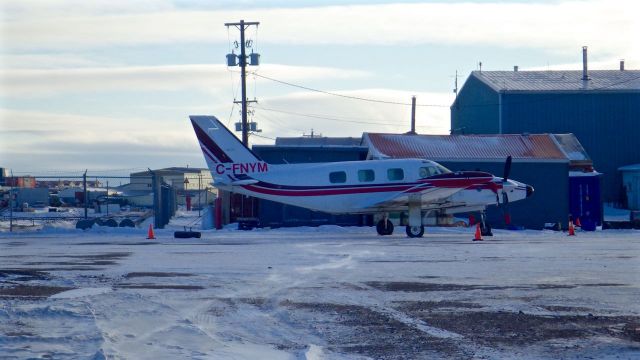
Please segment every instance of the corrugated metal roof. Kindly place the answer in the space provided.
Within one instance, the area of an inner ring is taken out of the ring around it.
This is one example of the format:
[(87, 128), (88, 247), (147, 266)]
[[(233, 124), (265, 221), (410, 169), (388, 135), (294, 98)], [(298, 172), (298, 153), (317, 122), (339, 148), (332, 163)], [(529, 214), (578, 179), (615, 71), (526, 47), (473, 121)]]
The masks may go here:
[(510, 155), (516, 160), (543, 160), (566, 161), (570, 160), (550, 134), (520, 135), (418, 135), (364, 133), (364, 140), (369, 146), (371, 156), (375, 158), (424, 158), (437, 161), (450, 160), (503, 160)]
[(361, 146), (361, 138), (347, 137), (277, 137), (275, 143), (276, 146)]
[(640, 91), (640, 70), (591, 70), (587, 72), (591, 80), (586, 81), (582, 80), (582, 70), (577, 71), (473, 71), (471, 74), (497, 91), (615, 91)]

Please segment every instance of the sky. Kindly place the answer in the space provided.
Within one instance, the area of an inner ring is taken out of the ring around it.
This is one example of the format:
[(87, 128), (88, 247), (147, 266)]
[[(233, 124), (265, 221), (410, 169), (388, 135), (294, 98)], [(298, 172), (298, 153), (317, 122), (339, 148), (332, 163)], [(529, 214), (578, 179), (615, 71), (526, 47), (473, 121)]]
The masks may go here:
[[(259, 101), (251, 106), (251, 117), (262, 131), (250, 137), (250, 144), (272, 144), (275, 137), (299, 136), (313, 132), (325, 136), (361, 136), (363, 132), (405, 133), (410, 128), (411, 96), (417, 96), (417, 132), (425, 134), (448, 134), (456, 73), (460, 87), (481, 61), (483, 70), (540, 70), (581, 69), (582, 46), (589, 46), (589, 69), (617, 69), (620, 58), (625, 60), (627, 69), (640, 69), (640, 20), (640, 3), (632, 0), (536, 1), (371, 1), (151, 0), (14, 0), (0, 1), (0, 166), (21, 174), (72, 174), (83, 171), (122, 174), (141, 169), (174, 166), (201, 167), (205, 164), (187, 115), (214, 114), (232, 129), (240, 118), (239, 107), (232, 102), (241, 99), (239, 67), (227, 68), (225, 54), (237, 51), (238, 29), (225, 27), (225, 22), (260, 21), (260, 26), (246, 29), (252, 51), (260, 54), (261, 65), (248, 67), (247, 97)], [(376, 101), (367, 101), (326, 94), (310, 89)]]

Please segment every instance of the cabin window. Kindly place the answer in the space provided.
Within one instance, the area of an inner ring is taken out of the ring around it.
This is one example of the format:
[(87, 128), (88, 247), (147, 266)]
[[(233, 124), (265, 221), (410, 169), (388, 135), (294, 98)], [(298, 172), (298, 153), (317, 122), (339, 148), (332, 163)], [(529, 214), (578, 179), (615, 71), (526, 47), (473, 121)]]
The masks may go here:
[(329, 179), (331, 183), (342, 183), (346, 182), (346, 172), (342, 171), (337, 171), (339, 172), (331, 172), (329, 175)]
[(366, 170), (359, 170), (358, 173), (358, 180), (361, 182), (371, 182), (375, 180), (375, 174), (373, 170), (368, 169)]
[(404, 178), (404, 173), (403, 169), (399, 168), (391, 168), (393, 169), (388, 169), (387, 172), (388, 180), (394, 181), (397, 180), (403, 180)]

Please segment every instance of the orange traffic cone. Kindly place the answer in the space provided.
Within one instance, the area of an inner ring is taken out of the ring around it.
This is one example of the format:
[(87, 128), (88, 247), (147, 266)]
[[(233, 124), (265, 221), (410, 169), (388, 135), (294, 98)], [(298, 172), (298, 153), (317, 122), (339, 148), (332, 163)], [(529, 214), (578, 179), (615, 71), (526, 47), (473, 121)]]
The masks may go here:
[(569, 221), (568, 232), (568, 236), (575, 236), (575, 229), (572, 221)]
[(581, 227), (581, 223), (579, 217), (577, 217), (575, 222), (575, 226), (577, 227)]
[(476, 224), (476, 228), (475, 235), (473, 241), (483, 241), (481, 234), (481, 230), (480, 225), (479, 223)]
[(147, 239), (156, 239), (155, 236), (152, 224), (149, 224), (148, 234)]

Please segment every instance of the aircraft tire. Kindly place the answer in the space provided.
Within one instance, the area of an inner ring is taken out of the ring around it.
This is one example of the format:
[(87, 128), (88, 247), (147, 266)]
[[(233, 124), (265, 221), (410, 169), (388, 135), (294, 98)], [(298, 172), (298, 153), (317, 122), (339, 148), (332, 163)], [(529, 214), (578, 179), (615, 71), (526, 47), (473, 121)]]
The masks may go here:
[(424, 234), (424, 226), (420, 225), (422, 226), (406, 226), (406, 233), (408, 237), (414, 238), (418, 238), (423, 236)]
[(491, 225), (487, 224), (483, 227), (481, 223), (481, 235), (484, 236), (493, 236)]
[(382, 236), (390, 235), (393, 233), (394, 227), (391, 221), (389, 220), (386, 221), (386, 227), (384, 220), (380, 220), (377, 224), (376, 227), (377, 233)]

